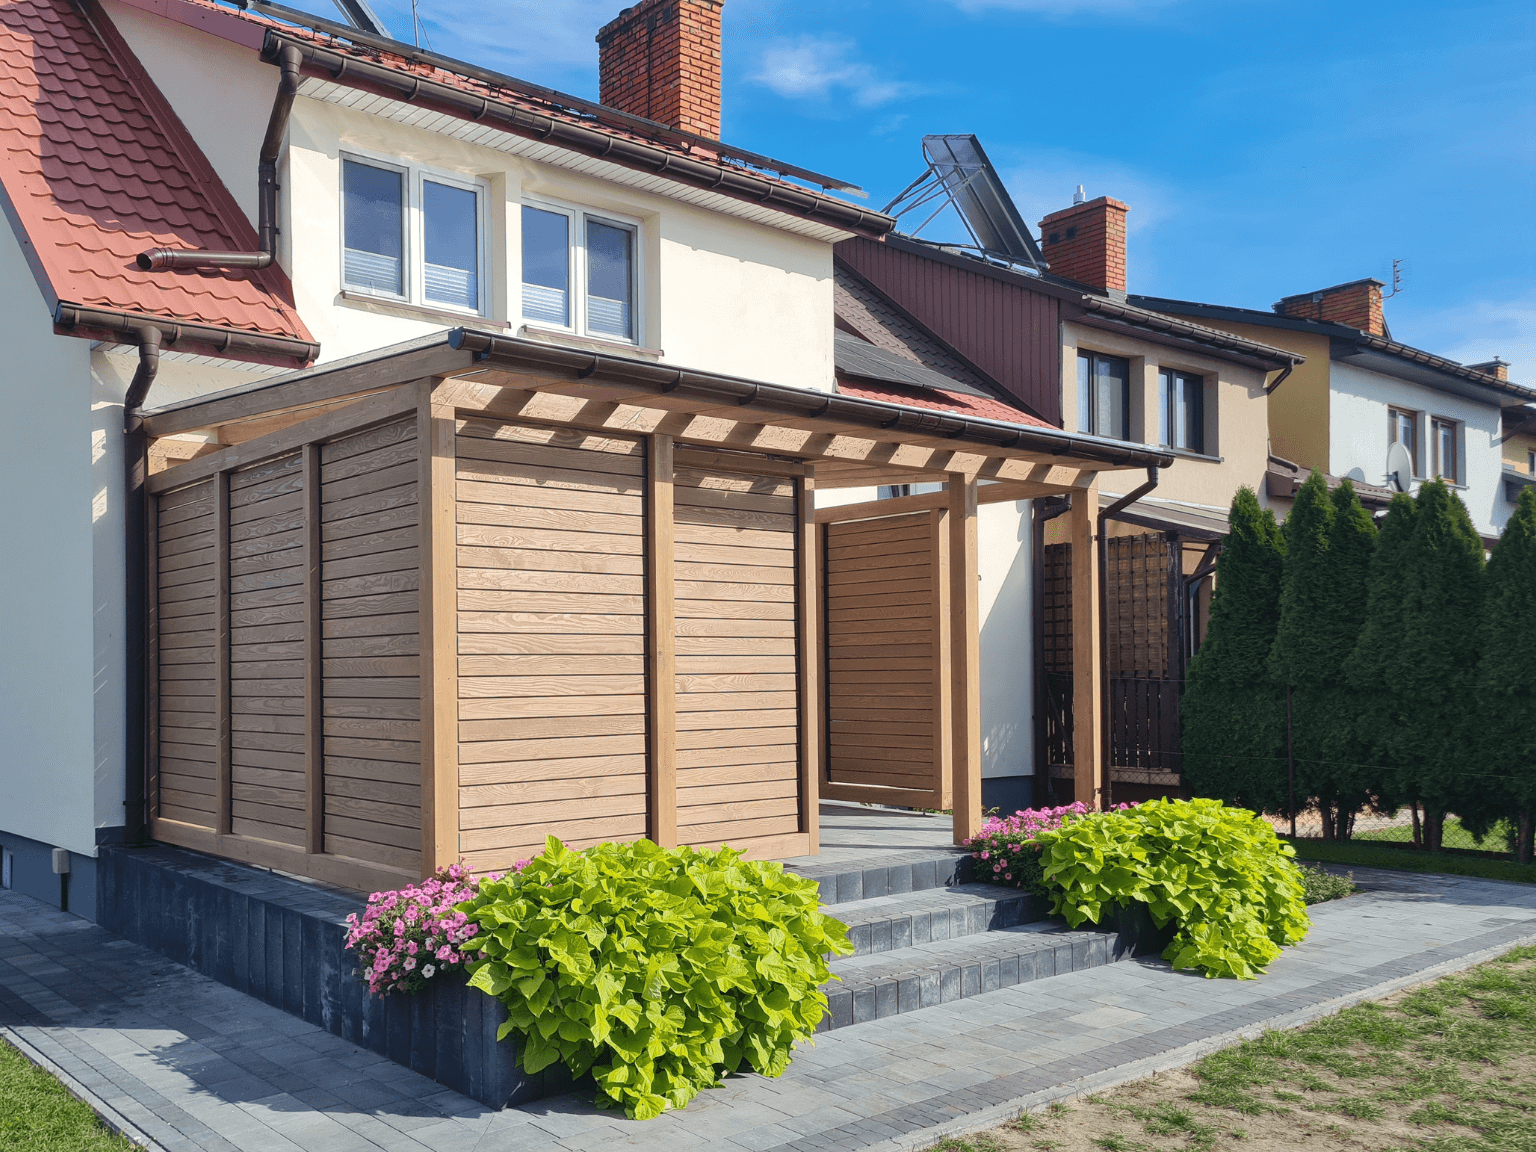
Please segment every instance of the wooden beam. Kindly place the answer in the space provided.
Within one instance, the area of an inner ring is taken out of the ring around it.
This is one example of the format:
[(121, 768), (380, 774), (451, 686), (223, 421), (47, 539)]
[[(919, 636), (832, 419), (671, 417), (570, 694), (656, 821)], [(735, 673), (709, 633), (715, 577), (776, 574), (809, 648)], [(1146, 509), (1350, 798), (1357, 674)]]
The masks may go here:
[(950, 549), (951, 599), (950, 604), (954, 732), (953, 801), (953, 837), (957, 844), (980, 832), (982, 820), (981, 773), (979, 610), (979, 575), (976, 484), (963, 476), (952, 477), (948, 487), (948, 532)]
[(214, 831), (221, 836), (231, 832), (232, 792), (231, 624), (230, 584), (231, 580), (229, 474), (220, 470), (214, 476), (214, 623), (215, 767), (215, 798)]
[(949, 496), (944, 492), (937, 492), (816, 509), (814, 513), (817, 523), (827, 523), (898, 515), (948, 506)]
[(793, 478), (805, 477), (811, 474), (810, 466), (800, 462), (770, 459), (759, 454), (751, 454), (722, 450), (690, 448), (674, 448), (674, 462), (676, 466), (732, 471), (737, 470), (753, 475)]
[(953, 631), (950, 563), (951, 555), (949, 497), (946, 491), (944, 506), (930, 509), (931, 597), (934, 695), (932, 699), (934, 786), (939, 801), (935, 806), (941, 810), (953, 807), (955, 792), (955, 733), (953, 669)]
[(458, 729), (456, 424), (452, 408), (434, 403), (427, 389), (420, 390), (418, 414), (420, 539), (420, 629), (422, 877), (457, 862), (460, 856)]
[(321, 584), (321, 463), (319, 445), (309, 444), (303, 447), (302, 464), (304, 515), (303, 555), (304, 709), (305, 850), (312, 854), (324, 852), (324, 728), (323, 631)]
[(205, 479), (218, 472), (232, 470), (292, 451), (308, 443), (318, 443), (386, 421), (415, 410), (419, 402), (417, 389), (401, 388), (365, 398), (297, 425), (219, 451), (173, 467), (147, 478), (146, 489), (152, 493), (160, 493)]
[(646, 527), (646, 597), (649, 639), (647, 662), (648, 700), (648, 829), (651, 841), (666, 848), (677, 847), (676, 676), (675, 564), (673, 487), (674, 475), (674, 443), (667, 435), (652, 435), (647, 442)]
[(1072, 506), (1063, 518), (1069, 535), (1070, 551), (1072, 631), (1074, 799), (1096, 809), (1100, 807), (1102, 782), (1101, 743), (1101, 677), (1100, 673), (1098, 568), (1094, 534), (1098, 507), (1097, 485), (1072, 497)]
[(819, 789), (824, 722), (821, 695), (822, 688), (821, 567), (819, 539), (822, 530), (815, 520), (815, 480), (805, 477), (796, 482), (799, 510), (797, 565), (799, 633), (797, 646), (798, 656), (800, 718), (800, 830), (809, 836), (808, 854), (819, 853)]

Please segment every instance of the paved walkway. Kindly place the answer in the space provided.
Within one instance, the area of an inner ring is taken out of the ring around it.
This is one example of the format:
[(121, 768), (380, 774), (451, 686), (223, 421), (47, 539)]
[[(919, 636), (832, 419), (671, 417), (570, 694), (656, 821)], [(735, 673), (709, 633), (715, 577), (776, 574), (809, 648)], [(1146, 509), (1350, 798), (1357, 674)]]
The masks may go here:
[(82, 921), (10, 892), (0, 892), (0, 1034), (50, 1066), (132, 1138), (174, 1152), (399, 1150), (403, 1152), (517, 1152), (524, 1149), (636, 1149), (656, 1152), (923, 1148), (947, 1134), (990, 1126), (1020, 1110), (1172, 1068), (1264, 1026), (1289, 1026), (1474, 962), (1536, 937), (1536, 887), (1447, 877), (1356, 871), (1369, 892), (1313, 909), (1314, 931), (1257, 982), (1208, 981), (1157, 962), (1124, 963), (1058, 977), (824, 1035), (779, 1081), (744, 1075), (697, 1099), (686, 1111), (638, 1124), (569, 1096), (496, 1113), (415, 1074)]

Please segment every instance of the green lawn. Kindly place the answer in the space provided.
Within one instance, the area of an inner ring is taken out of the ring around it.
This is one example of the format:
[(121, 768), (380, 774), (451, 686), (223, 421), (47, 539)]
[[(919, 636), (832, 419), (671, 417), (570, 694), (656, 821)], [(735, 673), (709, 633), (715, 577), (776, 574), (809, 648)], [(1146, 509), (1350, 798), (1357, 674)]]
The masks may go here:
[(4, 1152), (126, 1152), (135, 1148), (133, 1144), (105, 1128), (90, 1108), (71, 1095), (57, 1079), (33, 1065), (9, 1044), (0, 1040), (0, 1149)]
[(1331, 842), (1309, 839), (1298, 839), (1293, 842), (1298, 859), (1355, 866), (1419, 872), (1431, 872), (1536, 884), (1536, 864), (1518, 864), (1513, 861), (1448, 853), (1429, 853), (1375, 844), (1357, 839), (1345, 842)]

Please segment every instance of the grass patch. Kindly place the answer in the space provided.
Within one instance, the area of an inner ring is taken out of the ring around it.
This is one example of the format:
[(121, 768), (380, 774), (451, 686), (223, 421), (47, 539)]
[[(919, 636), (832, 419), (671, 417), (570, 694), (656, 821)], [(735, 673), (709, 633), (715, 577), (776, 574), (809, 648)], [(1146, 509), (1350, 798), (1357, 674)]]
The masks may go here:
[(72, 1096), (56, 1078), (32, 1064), (11, 1045), (0, 1040), (0, 1149), (33, 1152), (130, 1152), (136, 1146), (106, 1129), (89, 1107)]
[(1299, 838), (1289, 842), (1294, 846), (1298, 860), (1321, 862), (1403, 871), (1439, 873), (1513, 882), (1536, 884), (1536, 863), (1522, 865), (1513, 861), (1448, 853), (1429, 853), (1358, 840), (1335, 842)]
[(1039, 1111), (993, 1131), (936, 1147), (945, 1152), (1211, 1152), (1239, 1148), (1252, 1152), (1358, 1152), (1362, 1149), (1402, 1152), (1536, 1152), (1536, 947), (1524, 947), (1484, 965), (1378, 1002), (1361, 1004), (1301, 1029), (1271, 1032), (1205, 1058), (1185, 1069)]

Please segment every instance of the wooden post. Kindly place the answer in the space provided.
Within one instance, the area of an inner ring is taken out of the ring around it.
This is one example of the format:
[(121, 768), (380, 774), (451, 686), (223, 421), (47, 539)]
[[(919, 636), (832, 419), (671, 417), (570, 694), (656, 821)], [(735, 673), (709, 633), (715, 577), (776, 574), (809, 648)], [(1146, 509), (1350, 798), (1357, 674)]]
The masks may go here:
[(797, 559), (798, 638), (800, 778), (800, 831), (809, 835), (809, 855), (819, 854), (819, 786), (822, 770), (821, 759), (825, 722), (822, 701), (821, 561), (819, 543), (820, 528), (815, 519), (814, 479), (806, 477), (796, 481), (799, 512)]
[(932, 557), (931, 582), (933, 600), (931, 641), (933, 646), (934, 696), (932, 701), (934, 784), (940, 810), (954, 807), (955, 732), (952, 635), (949, 518), (948, 509), (934, 509), (929, 512), (931, 526), (930, 543)]
[(978, 548), (976, 486), (964, 476), (951, 474), (947, 483), (950, 557), (950, 604), (954, 732), (953, 749), (953, 838), (957, 844), (981, 831), (981, 767)]
[(674, 468), (674, 446), (670, 435), (652, 435), (647, 441), (646, 529), (647, 627), (649, 634), (647, 668), (648, 702), (648, 829), (651, 840), (664, 848), (677, 846), (676, 679), (675, 563), (673, 486)]
[(144, 828), (147, 834), (152, 826), (151, 821), (160, 817), (160, 635), (159, 590), (159, 497), (146, 494), (145, 558), (147, 563), (145, 628), (146, 648), (146, 759)]
[(1102, 784), (1100, 622), (1096, 541), (1094, 537), (1098, 498), (1097, 479), (1091, 486), (1074, 493), (1066, 518), (1070, 541), (1072, 626), (1074, 799), (1094, 809), (1100, 808)]
[(418, 410), (418, 436), (420, 471), (420, 621), (422, 877), (426, 878), (436, 870), (458, 862), (460, 855), (459, 822), (458, 706), (456, 421), (452, 407), (433, 403), (429, 385)]
[(215, 574), (214, 585), (215, 640), (214, 683), (215, 707), (215, 801), (214, 830), (216, 838), (230, 834), (232, 817), (232, 767), (231, 644), (229, 471), (220, 470), (213, 477)]
[(302, 447), (303, 498), (305, 511), (303, 546), (304, 701), (305, 849), (311, 854), (324, 852), (324, 777), (323, 636), (321, 570), (321, 486), (320, 445), (311, 443)]

